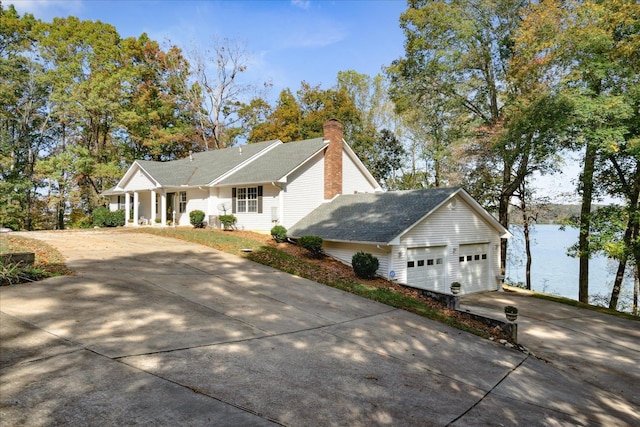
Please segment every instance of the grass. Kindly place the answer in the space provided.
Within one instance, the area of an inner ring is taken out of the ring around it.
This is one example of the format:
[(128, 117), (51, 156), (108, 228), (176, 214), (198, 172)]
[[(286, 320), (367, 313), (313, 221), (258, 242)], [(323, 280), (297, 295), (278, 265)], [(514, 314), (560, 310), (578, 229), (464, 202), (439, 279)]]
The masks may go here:
[(600, 306), (597, 306), (580, 302), (569, 298), (534, 292), (532, 292), (532, 296), (537, 298), (555, 302), (576, 307), (590, 310), (605, 314), (627, 319), (630, 320), (640, 321), (640, 316), (636, 316), (632, 314), (619, 311)]
[(8, 253), (31, 252), (35, 253), (35, 261), (33, 266), (10, 263), (0, 263), (0, 284), (5, 285), (36, 281), (51, 277), (66, 275), (73, 273), (66, 267), (63, 256), (55, 249), (49, 245), (39, 240), (18, 236), (5, 234), (4, 236), (0, 236), (1, 241), (0, 248), (0, 254)]
[(128, 229), (117, 229), (126, 232), (141, 232), (165, 237), (174, 238), (190, 242), (202, 244), (224, 252), (239, 255), (245, 254), (245, 249), (256, 250), (264, 243), (244, 237), (231, 231), (224, 232), (201, 229), (174, 228), (168, 227), (157, 228), (153, 227), (141, 227), (134, 230)]

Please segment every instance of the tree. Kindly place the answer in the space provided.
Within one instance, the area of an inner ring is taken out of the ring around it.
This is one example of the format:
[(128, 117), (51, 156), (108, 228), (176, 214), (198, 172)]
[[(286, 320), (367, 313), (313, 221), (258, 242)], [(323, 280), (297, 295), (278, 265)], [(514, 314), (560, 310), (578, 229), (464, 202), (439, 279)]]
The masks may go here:
[[(514, 36), (520, 22), (520, 13), (527, 1), (449, 1), (410, 0), (408, 10), (401, 15), (400, 22), (406, 36), (405, 57), (395, 61), (388, 69), (392, 84), (393, 99), (400, 108), (426, 111), (415, 116), (424, 121), (423, 127), (432, 129), (437, 154), (451, 145), (456, 138), (466, 139), (466, 148), (458, 151), (458, 159), (467, 164), (468, 187), (474, 196), (487, 202), (485, 206), (496, 209), (500, 223), (508, 228), (510, 201), (524, 180), (536, 170), (549, 167), (548, 155), (554, 152), (552, 148), (556, 141), (550, 129), (536, 126), (536, 108), (554, 97), (545, 91), (538, 97), (532, 97), (533, 93), (515, 85), (509, 75)], [(454, 124), (464, 126), (461, 135), (447, 134)], [(507, 241), (503, 240), (501, 250), (503, 272), (505, 268)], [(557, 126), (549, 119), (544, 121), (544, 125)]]
[(38, 182), (34, 172), (34, 167), (39, 154), (48, 144), (47, 134), (50, 122), (45, 106), (48, 88), (39, 80), (43, 70), (33, 59), (33, 39), (30, 31), (37, 22), (29, 13), (20, 17), (12, 5), (7, 10), (0, 5), (0, 90), (0, 224), (15, 229), (32, 229), (34, 224), (34, 215)]
[(189, 65), (179, 49), (175, 45), (163, 52), (157, 42), (150, 40), (146, 34), (142, 34), (138, 39), (131, 38), (123, 41), (123, 48), (127, 63), (131, 64), (131, 70), (128, 76), (128, 89), (120, 95), (124, 97), (122, 108), (117, 117), (117, 125), (124, 130), (120, 143), (128, 163), (138, 159), (169, 160), (184, 157), (191, 151), (200, 151), (204, 148), (198, 139), (195, 124), (195, 118), (200, 106), (200, 100), (189, 84)]
[[(626, 153), (635, 156), (634, 141), (637, 137), (637, 126), (630, 126), (638, 121), (637, 104), (638, 80), (637, 76), (639, 43), (638, 37), (640, 5), (620, 0), (569, 2), (549, 1), (532, 6), (527, 14), (516, 44), (521, 57), (520, 66), (523, 75), (527, 75), (537, 82), (546, 82), (562, 92), (572, 105), (571, 126), (575, 130), (570, 147), (577, 150), (584, 150), (583, 167), (578, 189), (582, 197), (577, 254), (580, 258), (579, 301), (587, 303), (589, 298), (588, 285), (589, 259), (591, 253), (592, 203), (604, 188), (597, 186), (595, 178), (610, 160), (613, 164), (617, 153)], [(632, 186), (624, 186), (622, 177), (633, 180), (633, 172), (626, 174), (619, 171), (612, 175), (619, 180), (617, 188), (626, 187), (625, 197), (631, 202)]]
[(303, 81), (295, 96), (288, 88), (282, 91), (274, 109), (270, 112), (266, 121), (258, 124), (249, 131), (249, 142), (256, 142), (274, 139), (279, 139), (285, 142), (320, 137), (323, 133), (322, 123), (330, 118), (334, 118), (340, 121), (344, 127), (344, 136), (346, 140), (353, 141), (355, 133), (359, 128), (359, 113), (353, 101), (345, 89), (323, 89), (319, 86), (313, 86)]
[[(193, 47), (190, 53), (190, 57), (193, 68), (192, 72), (195, 78), (202, 101), (196, 116), (198, 121), (199, 132), (206, 148), (218, 149), (228, 147), (235, 143), (235, 137), (244, 133), (236, 127), (242, 122), (242, 109), (247, 107), (244, 103), (248, 97), (256, 98), (255, 93), (257, 89), (255, 85), (242, 83), (239, 76), (247, 70), (250, 56), (243, 44), (233, 40), (214, 37), (211, 48)], [(265, 89), (270, 84), (265, 83)]]

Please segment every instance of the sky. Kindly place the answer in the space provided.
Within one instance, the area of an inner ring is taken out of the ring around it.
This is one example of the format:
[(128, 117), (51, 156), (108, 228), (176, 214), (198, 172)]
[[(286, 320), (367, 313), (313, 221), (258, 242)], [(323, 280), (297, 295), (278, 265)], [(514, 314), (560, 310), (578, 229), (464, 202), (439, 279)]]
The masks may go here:
[[(250, 58), (247, 70), (244, 74), (245, 82), (260, 85), (267, 81), (273, 85), (266, 97), (273, 103), (283, 89), (299, 90), (302, 81), (328, 89), (334, 85), (338, 71), (351, 70), (373, 76), (404, 54), (404, 35), (399, 26), (399, 17), (407, 8), (405, 0), (265, 0), (237, 1), (112, 0), (0, 0), (4, 5), (13, 4), (20, 14), (29, 13), (46, 22), (51, 22), (54, 17), (75, 16), (82, 20), (99, 21), (113, 25), (122, 37), (137, 37), (144, 33), (164, 46), (176, 45), (187, 52), (195, 46), (204, 47), (211, 46), (214, 38), (236, 40), (245, 46)], [(535, 182), (541, 193), (560, 202), (576, 202), (574, 181), (579, 173), (578, 163), (566, 155), (567, 164), (559, 174), (536, 178)], [(566, 192), (574, 193), (573, 197), (561, 196)]]
[(243, 44), (251, 56), (245, 76), (248, 82), (259, 84), (269, 81), (273, 86), (268, 96), (273, 101), (283, 89), (299, 90), (301, 81), (328, 88), (334, 85), (338, 71), (352, 70), (372, 76), (382, 72), (382, 68), (403, 54), (404, 37), (399, 25), (399, 16), (407, 7), (404, 0), (266, 0), (238, 1), (106, 0), (1, 0), (4, 5), (13, 4), (20, 14), (29, 13), (46, 22), (51, 22), (54, 17), (74, 16), (84, 20), (99, 21), (113, 25), (122, 37), (137, 37), (144, 33), (160, 43), (175, 44), (187, 52), (194, 46), (210, 47), (214, 38), (236, 40)]

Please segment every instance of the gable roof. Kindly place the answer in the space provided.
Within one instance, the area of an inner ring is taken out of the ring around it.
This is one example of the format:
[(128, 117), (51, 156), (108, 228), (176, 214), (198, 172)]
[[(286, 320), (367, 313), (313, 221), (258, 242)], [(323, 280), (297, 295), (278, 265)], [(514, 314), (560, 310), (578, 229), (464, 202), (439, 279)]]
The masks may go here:
[(292, 237), (298, 237), (306, 235), (314, 235), (330, 241), (379, 243), (388, 244), (403, 234), (455, 195), (459, 194), (483, 217), (488, 221), (503, 235), (510, 234), (501, 225), (460, 187), (434, 189), (340, 195), (331, 201), (320, 206), (289, 229), (287, 234)]
[(325, 148), (329, 144), (321, 138), (316, 138), (305, 140), (280, 144), (261, 156), (251, 163), (249, 167), (242, 168), (216, 183), (222, 185), (238, 185), (256, 183), (276, 182), (280, 181), (311, 157)]
[(166, 162), (139, 160), (135, 162), (157, 182), (160, 186), (196, 186), (207, 185), (236, 168), (275, 144), (283, 144), (279, 141), (274, 140), (241, 146), (192, 154), (192, 159), (187, 158)]

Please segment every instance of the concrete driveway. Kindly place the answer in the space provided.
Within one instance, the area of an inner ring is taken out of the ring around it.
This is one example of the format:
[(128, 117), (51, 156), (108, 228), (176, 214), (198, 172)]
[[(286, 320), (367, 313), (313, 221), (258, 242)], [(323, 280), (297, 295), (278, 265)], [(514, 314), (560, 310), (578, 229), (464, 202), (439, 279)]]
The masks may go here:
[(101, 425), (288, 425), (292, 426), (343, 425), (353, 426), (378, 425), (483, 425), (638, 425), (640, 419), (631, 401), (612, 390), (590, 382), (566, 369), (428, 320), (201, 246), (149, 235), (102, 231), (29, 233), (59, 248), (77, 274), (31, 284), (0, 288), (0, 426)]

